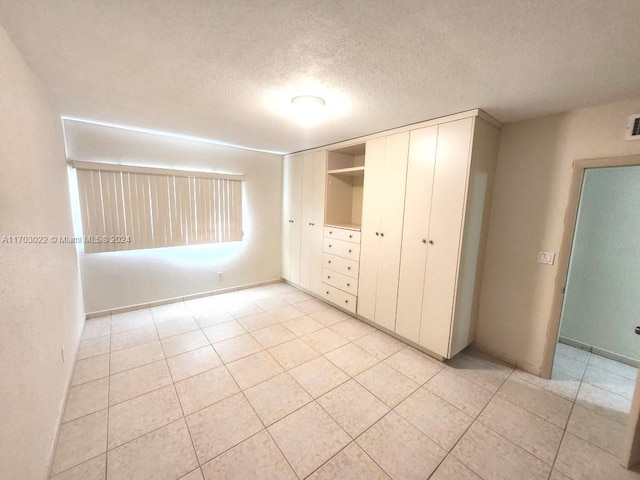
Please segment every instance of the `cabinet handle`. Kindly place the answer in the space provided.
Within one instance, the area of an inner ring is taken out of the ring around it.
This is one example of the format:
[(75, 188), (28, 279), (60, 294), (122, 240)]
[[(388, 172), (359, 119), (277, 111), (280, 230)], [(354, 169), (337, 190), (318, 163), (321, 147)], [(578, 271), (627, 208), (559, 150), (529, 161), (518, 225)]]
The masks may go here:
[(347, 300), (345, 300), (345, 303), (347, 304), (350, 302)]
[(330, 249), (332, 246), (331, 244), (328, 245)]
[(354, 236), (350, 234), (349, 237), (350, 238), (352, 238)]
[(379, 236), (379, 232), (375, 232), (376, 236)]
[[(351, 267), (349, 266), (346, 268), (349, 270), (351, 270)], [(329, 261), (329, 263), (330, 263), (330, 262)]]
[(434, 245), (434, 241), (433, 240), (429, 240), (429, 242), (427, 242), (431, 245)]
[(349, 248), (348, 253), (352, 253), (352, 250), (350, 249)]
[(328, 260), (328, 264), (331, 264), (333, 262), (330, 260)]
[(422, 243), (425, 244), (427, 243), (427, 240), (426, 239), (422, 239)]
[(329, 231), (330, 236), (333, 232), (334, 231)]
[(326, 294), (328, 295), (331, 293), (328, 291), (326, 291)]
[(292, 221), (290, 218), (289, 223), (293, 223), (293, 219)]
[(311, 226), (315, 226), (315, 223), (311, 223)]
[(327, 279), (330, 279), (332, 277), (329, 275), (327, 275)]
[(346, 287), (350, 287), (350, 283), (345, 284), (348, 286)]
[(384, 233), (381, 232), (380, 235), (382, 237), (384, 237)]

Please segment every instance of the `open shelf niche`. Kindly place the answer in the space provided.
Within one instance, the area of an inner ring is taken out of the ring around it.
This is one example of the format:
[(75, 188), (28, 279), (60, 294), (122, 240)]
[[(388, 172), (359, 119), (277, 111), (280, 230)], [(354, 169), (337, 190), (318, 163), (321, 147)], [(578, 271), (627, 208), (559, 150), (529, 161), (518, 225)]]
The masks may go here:
[(365, 168), (365, 143), (328, 151), (327, 159), (327, 172), (325, 218), (325, 225), (360, 230), (362, 218), (362, 209), (363, 187)]

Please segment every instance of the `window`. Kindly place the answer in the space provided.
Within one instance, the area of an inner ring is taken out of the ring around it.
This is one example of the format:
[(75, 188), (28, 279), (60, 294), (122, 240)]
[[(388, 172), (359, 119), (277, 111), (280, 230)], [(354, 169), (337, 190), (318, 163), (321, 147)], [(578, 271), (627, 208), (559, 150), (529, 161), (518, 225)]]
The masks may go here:
[(76, 169), (78, 184), (85, 253), (178, 246), (238, 241), (242, 239), (242, 186), (243, 176), (94, 163), (72, 161), (72, 166)]

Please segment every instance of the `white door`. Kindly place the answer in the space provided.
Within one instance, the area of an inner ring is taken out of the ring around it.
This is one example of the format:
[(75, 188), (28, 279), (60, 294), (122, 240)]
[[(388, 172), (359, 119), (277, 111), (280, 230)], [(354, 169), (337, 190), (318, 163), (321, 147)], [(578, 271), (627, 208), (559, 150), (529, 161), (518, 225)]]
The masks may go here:
[(396, 323), (395, 332), (417, 343), (419, 340), (428, 245), (429, 220), (431, 212), (432, 190), (434, 175), (438, 127), (434, 126), (411, 131), (409, 148), (404, 216)]
[(302, 210), (300, 258), (300, 286), (320, 295), (322, 286), (322, 267), (323, 231), (324, 208), (326, 165), (326, 150), (303, 155), (302, 161), (303, 165), (302, 180)]
[(290, 226), (289, 239), (290, 237), (288, 253), (289, 255), (288, 261), (289, 265), (289, 276), (288, 280), (298, 285), (300, 281), (300, 257), (301, 235), (301, 205), (302, 171), (302, 160), (301, 156), (295, 156), (289, 158), (288, 174), (290, 178), (289, 183), (289, 201), (290, 205), (288, 222)]
[(407, 165), (409, 142), (409, 132), (404, 132), (387, 137), (385, 153), (384, 168), (381, 196), (382, 200), (379, 245), (377, 287), (374, 322), (390, 330), (395, 330), (396, 309), (398, 292), (398, 284), (400, 263)]
[(473, 121), (473, 117), (439, 125), (438, 131), (437, 149), (428, 242), (428, 250), (423, 297), (423, 308), (419, 344), (437, 354), (448, 357), (452, 318), (462, 233), (470, 156)]
[(292, 184), (293, 180), (292, 164), (293, 160), (291, 157), (284, 157), (283, 162), (283, 190), (282, 213), (282, 250), (281, 254), (282, 274), (282, 278), (291, 281), (291, 238), (292, 230), (291, 226), (292, 216), (292, 200), (293, 188)]
[(362, 214), (361, 237), (360, 269), (357, 308), (357, 313), (370, 321), (374, 321), (375, 315), (377, 288), (381, 213), (384, 178), (384, 165), (386, 145), (386, 137), (380, 137), (366, 142), (365, 159), (365, 170), (363, 192), (363, 209)]
[(300, 159), (302, 167), (301, 210), (301, 219), (300, 228), (301, 232), (300, 247), (300, 279), (299, 284), (302, 288), (309, 289), (311, 281), (311, 266), (310, 262), (311, 252), (311, 247), (310, 242), (313, 235), (312, 219), (313, 205), (314, 172), (313, 159), (313, 155), (305, 154)]

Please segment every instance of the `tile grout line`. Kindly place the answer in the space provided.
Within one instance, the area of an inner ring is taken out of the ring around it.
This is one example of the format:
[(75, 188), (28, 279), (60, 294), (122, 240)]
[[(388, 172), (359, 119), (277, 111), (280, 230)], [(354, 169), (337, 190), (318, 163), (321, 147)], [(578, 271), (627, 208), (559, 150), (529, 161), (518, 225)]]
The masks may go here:
[[(433, 473), (435, 473), (442, 464), (446, 458), (450, 455), (475, 474), (482, 478), (482, 476), (452, 453), (455, 448), (458, 444), (465, 436), (472, 426), (477, 422), (479, 417), (497, 394), (500, 389), (512, 375), (515, 368), (513, 366), (511, 372), (504, 379), (488, 401), (473, 419), (473, 420), (460, 436), (440, 462), (438, 464)], [(524, 451), (527, 451), (510, 440), (500, 435), (503, 438)]]
[[(575, 406), (578, 399), (579, 392), (583, 382), (584, 376), (586, 372), (586, 366), (580, 380), (580, 385), (576, 393), (576, 397), (572, 403), (569, 413), (567, 417), (567, 421), (563, 430), (557, 450), (552, 463), (550, 472), (548, 478), (550, 480), (552, 474), (556, 464), (567, 430)], [(590, 359), (591, 354), (589, 351), (589, 355), (587, 358), (587, 366)]]
[[(201, 466), (193, 438), (187, 422), (186, 417), (183, 406), (177, 391), (173, 374), (169, 366), (165, 350), (160, 338), (160, 343), (164, 358), (171, 380), (171, 385), (172, 387), (182, 414), (182, 417), (176, 421), (182, 420), (187, 430), (193, 451), (198, 465), (198, 469), (201, 470)], [(175, 422), (170, 422), (169, 424), (163, 425), (157, 429), (163, 428)], [(157, 330), (157, 324), (156, 326), (156, 332), (159, 337), (159, 333)], [(142, 436), (137, 437), (133, 441)], [(192, 319), (196, 320), (192, 316)], [(155, 319), (154, 322), (155, 324)], [(201, 472), (202, 475), (202, 470)], [(107, 480), (109, 479), (104, 479)]]
[(108, 480), (109, 448), (108, 450), (109, 436), (109, 431), (110, 415), (111, 411), (110, 404), (111, 390), (110, 392), (111, 372), (111, 341), (112, 337), (111, 332), (111, 328), (112, 316), (110, 316), (110, 324), (109, 347), (109, 359), (108, 370), (109, 374), (107, 384), (107, 423), (105, 443), (105, 465), (104, 469), (105, 473), (105, 480)]

